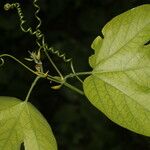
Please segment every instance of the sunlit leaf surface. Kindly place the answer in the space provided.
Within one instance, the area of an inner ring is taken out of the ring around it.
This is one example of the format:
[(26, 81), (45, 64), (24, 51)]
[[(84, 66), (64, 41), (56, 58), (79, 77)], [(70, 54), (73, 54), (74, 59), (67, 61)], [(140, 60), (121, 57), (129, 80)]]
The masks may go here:
[(90, 57), (89, 61), (92, 68), (93, 68), (92, 75), (86, 78), (84, 82), (84, 90), (86, 95), (92, 104), (100, 110), (109, 118), (116, 123), (137, 133), (145, 135), (150, 137), (150, 44), (147, 44), (150, 39), (150, 5), (146, 5), (140, 6), (130, 10), (116, 17), (106, 24), (102, 31), (104, 38), (102, 38), (99, 36), (93, 41), (92, 47), (95, 51), (95, 54)]
[(18, 99), (11, 97), (0, 97), (0, 150), (20, 150), (21, 143), (23, 143), (25, 148), (25, 150), (57, 150), (57, 147), (56, 142), (50, 127), (47, 122), (41, 114), (34, 106), (27, 102), (24, 102)]

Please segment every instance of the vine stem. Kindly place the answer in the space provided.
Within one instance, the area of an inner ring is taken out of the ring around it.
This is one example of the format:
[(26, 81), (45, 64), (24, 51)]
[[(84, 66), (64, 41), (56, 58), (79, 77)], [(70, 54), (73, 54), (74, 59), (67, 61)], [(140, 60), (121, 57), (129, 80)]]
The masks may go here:
[(47, 51), (44, 47), (44, 51), (48, 59), (52, 65), (55, 69), (56, 71), (63, 80), (63, 76), (53, 61), (47, 52)]
[[(92, 74), (91, 70), (90, 72), (83, 72), (71, 73), (65, 76), (64, 78), (66, 79), (79, 76), (87, 75), (91, 75)], [(83, 82), (82, 81), (82, 83), (83, 83)]]
[(28, 70), (34, 74), (36, 74), (35, 71), (34, 71), (24, 64), (19, 60), (13, 56), (8, 54), (2, 54), (1, 56), (0, 54), (0, 58), (5, 57), (10, 57), (11, 58), (20, 64)]
[(84, 95), (84, 92), (83, 91), (79, 89), (74, 86), (73, 86), (70, 84), (66, 82), (63, 84), (70, 89), (82, 95)]
[[(65, 81), (64, 83), (64, 80), (58, 79), (53, 80), (54, 82), (59, 83), (61, 84), (59, 85), (63, 85), (76, 92), (82, 95), (84, 95), (84, 92), (76, 87), (72, 85)], [(48, 74), (47, 79), (51, 81), (52, 81), (51, 78), (50, 79)]]
[[(3, 56), (4, 57), (9, 57), (16, 61), (17, 62), (28, 70), (32, 73), (42, 78), (46, 78), (48, 76), (43, 73), (41, 73), (41, 74), (33, 70), (27, 66), (18, 59), (11, 55), (7, 54), (3, 54), (1, 55), (0, 56), (1, 60)], [(48, 75), (49, 79), (49, 80), (60, 83), (60, 82), (53, 77), (54, 76)], [(4, 64), (4, 60), (2, 60), (2, 66)], [(0, 64), (0, 66), (1, 66), (1, 65)], [(42, 69), (43, 71), (43, 68)]]
[[(65, 80), (67, 80), (69, 78), (81, 76), (86, 75), (91, 75), (92, 74), (91, 70), (90, 72), (80, 72), (76, 73), (74, 72), (65, 76), (64, 79)], [(84, 92), (76, 87), (70, 84), (65, 81), (64, 84), (65, 86), (78, 93), (82, 95), (84, 95)], [(83, 85), (83, 81), (79, 78), (82, 82)]]
[[(91, 72), (81, 72), (74, 74), (74, 73), (64, 76), (66, 77), (59, 80), (54, 77), (50, 75), (47, 75), (47, 77), (44, 73), (42, 74), (38, 74), (40, 73), (36, 72), (27, 66), (19, 60), (13, 56), (8, 54), (2, 54), (1, 56), (0, 54), (0, 58), (5, 57), (9, 57), (16, 61), (17, 62), (31, 72), (36, 75), (38, 76), (35, 78), (47, 78), (48, 80), (56, 82), (61, 84), (63, 82), (64, 85), (72, 90), (77, 92), (78, 93), (82, 95), (84, 95), (84, 92), (76, 87), (66, 82), (66, 80), (64, 83), (62, 79), (65, 79), (73, 77), (77, 75), (84, 75), (91, 74)], [(25, 101), (29, 101), (28, 100), (29, 95), (26, 99), (28, 99)]]
[(30, 89), (29, 90), (25, 99), (25, 103), (26, 102), (28, 101), (32, 91), (37, 82), (40, 78), (41, 77), (37, 76), (31, 85)]
[[(36, 84), (37, 81), (41, 78), (46, 78), (51, 81), (53, 81), (59, 83), (63, 85), (63, 84), (67, 87), (79, 93), (80, 94), (84, 95), (84, 92), (72, 85), (66, 82), (66, 79), (69, 78), (76, 76), (79, 81), (83, 83), (81, 79), (79, 78), (77, 73), (75, 73), (73, 66), (72, 64), (71, 68), (74, 74), (70, 74), (66, 76), (65, 75), (65, 79), (62, 74), (53, 61), (49, 55), (47, 51), (47, 47), (45, 47), (46, 45), (44, 40), (44, 36), (39, 29), (39, 28), (41, 24), (41, 20), (37, 15), (40, 9), (40, 7), (36, 4), (37, 0), (34, 0), (33, 4), (37, 9), (35, 13), (35, 16), (39, 22), (39, 24), (37, 26), (35, 31), (33, 32), (32, 28), (30, 27), (26, 29), (24, 29), (23, 24), (27, 21), (23, 19), (25, 18), (24, 17), (19, 3), (7, 4), (5, 6), (5, 10), (13, 9), (15, 7), (17, 9), (19, 17), (20, 17), (20, 26), (22, 31), (24, 32), (28, 32), (32, 35), (36, 35), (37, 39), (41, 39), (42, 37), (42, 46), (39, 43), (40, 49), (43, 46), (44, 51), (48, 59), (58, 74), (59, 74), (60, 78), (60, 79), (57, 78), (50, 75), (47, 74), (49, 73), (43, 73), (43, 68), (41, 68), (42, 70), (42, 72), (37, 72), (31, 69), (23, 63), (16, 58), (8, 54), (4, 54), (0, 55), (0, 58), (3, 57), (9, 57), (13, 59), (23, 66), (28, 70), (33, 73), (37, 75), (37, 76), (33, 82), (25, 100), (26, 101), (28, 101), (30, 95), (33, 89)], [(65, 61), (65, 57), (57, 55), (60, 57), (63, 57)], [(2, 65), (4, 64), (3, 60), (1, 59), (2, 61)], [(85, 75), (84, 73), (80, 74), (78, 75)], [(66, 61), (67, 63), (67, 60)]]
[(83, 82), (78, 76), (77, 74), (76, 76), (76, 73), (74, 69), (73, 62), (71, 60), (71, 69), (76, 78), (83, 84)]

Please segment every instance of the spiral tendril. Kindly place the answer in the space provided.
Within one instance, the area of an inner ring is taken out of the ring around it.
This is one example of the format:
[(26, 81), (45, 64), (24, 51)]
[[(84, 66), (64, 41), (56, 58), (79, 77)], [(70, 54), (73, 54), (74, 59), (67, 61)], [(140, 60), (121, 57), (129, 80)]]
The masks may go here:
[(73, 59), (69, 58), (71, 59), (66, 59), (65, 53), (60, 53), (60, 51), (58, 50), (56, 50), (52, 47), (46, 49), (51, 52), (51, 53), (57, 55), (60, 59), (61, 57), (64, 61), (65, 62), (69, 62)]
[(34, 0), (33, 3), (34, 7), (37, 8), (37, 9), (34, 15), (35, 15), (35, 17), (38, 21), (39, 22), (37, 26), (36, 25), (36, 29), (39, 29), (40, 25), (41, 27), (42, 22), (38, 15), (39, 11), (40, 13), (40, 8), (38, 4), (37, 5), (37, 0)]
[(7, 3), (4, 5), (4, 10), (8, 11), (9, 10), (14, 8), (14, 5)]
[[(44, 35), (40, 33), (39, 35), (40, 37), (39, 38), (43, 37), (42, 38), (42, 46), (41, 45), (37, 40), (37, 45), (39, 45), (40, 49), (42, 47), (51, 52), (52, 54), (56, 55), (60, 58), (62, 58), (64, 62), (69, 62), (73, 59), (69, 58), (71, 59), (67, 59), (65, 53), (61, 54), (59, 50), (55, 50), (55, 49), (51, 47), (49, 48), (48, 44), (45, 43), (45, 39)], [(36, 28), (38, 31), (39, 29), (38, 28), (40, 27), (42, 22), (40, 18), (39, 19), (38, 14), (40, 10), (39, 4), (38, 6), (37, 1), (38, 0), (34, 0), (33, 4), (35, 8), (37, 8), (36, 12), (35, 13), (35, 17), (39, 22), (39, 23)]]
[[(27, 32), (31, 35), (37, 36), (36, 37), (36, 43), (39, 48), (38, 51), (43, 50), (45, 53), (50, 62), (53, 66), (59, 75), (59, 78), (62, 80), (57, 80), (52, 76), (47, 73), (49, 72), (43, 73), (42, 62), (36, 62), (37, 60), (35, 61), (36, 65), (36, 71), (33, 70), (20, 61), (16, 58), (11, 55), (7, 54), (0, 55), (0, 66), (1, 66), (5, 63), (3, 58), (1, 57), (9, 57), (13, 59), (17, 62), (23, 66), (31, 72), (43, 78), (43, 77), (56, 82), (60, 83), (60, 85), (53, 86), (52, 88), (55, 89), (60, 89), (63, 84), (68, 87), (76, 91), (81, 94), (85, 94), (82, 91), (75, 87), (69, 84), (65, 81), (70, 75), (71, 78), (71, 74), (69, 75), (64, 78), (63, 76), (55, 64), (50, 57), (48, 53), (48, 52), (52, 52), (50, 53), (54, 54), (60, 58), (65, 62), (70, 62), (71, 68), (74, 76), (75, 75), (81, 83), (82, 82), (83, 82), (78, 76), (75, 71), (72, 63), (72, 59), (71, 58), (67, 59), (65, 53), (61, 53), (59, 50), (55, 50), (53, 47), (49, 47), (47, 43), (45, 41), (45, 36), (41, 31), (40, 29), (39, 29), (42, 23), (42, 22), (38, 14), (40, 10), (40, 8), (38, 4), (37, 5), (38, 0), (33, 0), (33, 5), (36, 9), (34, 15), (38, 22), (38, 23), (34, 30), (29, 26), (26, 25), (27, 20), (23, 19), (25, 18), (19, 3), (15, 3), (9, 4), (11, 3), (7, 3), (4, 5), (4, 9), (7, 11), (15, 8), (17, 11), (19, 17), (20, 23), (20, 27), (23, 32), (27, 33)], [(29, 60), (33, 60), (33, 56), (32, 58), (28, 59)], [(39, 56), (38, 54), (37, 56)]]
[(3, 58), (0, 58), (1, 63), (0, 61), (0, 67), (4, 65), (4, 63), (5, 63)]
[[(8, 3), (4, 5), (4, 9), (7, 11), (11, 9), (12, 9), (16, 8), (17, 10), (20, 21), (20, 27), (23, 32), (27, 33), (28, 31), (31, 35), (35, 35), (38, 39), (42, 37), (42, 33), (41, 32), (38, 28), (41, 24), (40, 21), (36, 28), (38, 30), (34, 31), (33, 31), (31, 27), (30, 27), (26, 29), (24, 26), (26, 22), (27, 21), (23, 18), (25, 18), (23, 14), (22, 10), (19, 3), (14, 3), (10, 4)], [(38, 11), (35, 12), (38, 13), (39, 9)], [(39, 20), (37, 16), (36, 18)]]
[[(36, 9), (35, 13), (34, 14), (35, 17), (38, 21), (39, 22), (37, 26), (36, 25), (36, 29), (34, 32), (33, 29), (30, 27), (27, 28), (27, 30), (24, 26), (26, 22), (26, 19), (25, 21), (24, 16), (21, 8), (19, 3), (14, 3), (10, 4), (8, 3), (4, 5), (4, 9), (7, 11), (11, 9), (12, 9), (16, 8), (17, 10), (20, 21), (20, 27), (22, 31), (26, 33), (28, 32), (32, 35), (35, 35), (37, 38), (36, 42), (40, 49), (44, 48), (44, 49), (49, 51), (53, 54), (54, 54), (60, 58), (62, 58), (64, 62), (70, 62), (71, 60), (71, 58), (67, 59), (65, 53), (61, 54), (59, 50), (55, 50), (55, 49), (51, 47), (49, 48), (48, 44), (45, 43), (45, 37), (44, 35), (39, 28), (41, 26), (42, 22), (40, 18), (39, 19), (38, 14), (40, 10), (40, 8), (38, 4), (37, 5), (38, 0), (34, 0), (33, 3), (33, 4)], [(39, 41), (39, 40), (42, 40), (41, 45)]]

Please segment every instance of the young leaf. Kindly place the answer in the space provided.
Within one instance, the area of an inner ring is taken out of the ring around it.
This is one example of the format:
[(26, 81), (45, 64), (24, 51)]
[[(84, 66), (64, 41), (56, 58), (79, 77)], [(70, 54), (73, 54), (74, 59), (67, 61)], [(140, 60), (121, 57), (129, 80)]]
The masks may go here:
[(85, 94), (93, 105), (103, 112), (106, 116), (116, 123), (124, 127), (137, 133), (145, 135), (150, 137), (150, 44), (146, 44), (150, 39), (150, 5), (146, 4), (147, 5), (140, 6), (130, 10), (116, 17), (106, 24), (106, 26), (101, 30), (104, 36), (103, 40), (99, 35), (93, 42), (92, 47), (95, 51), (94, 55), (90, 57), (89, 62), (92, 68), (93, 68), (92, 75), (86, 78), (83, 85)]
[(51, 129), (47, 122), (38, 110), (32, 105), (30, 103), (21, 101), (18, 99), (10, 97), (0, 97), (0, 150), (20, 150), (21, 143), (24, 143), (25, 150), (57, 150), (57, 147), (56, 142)]

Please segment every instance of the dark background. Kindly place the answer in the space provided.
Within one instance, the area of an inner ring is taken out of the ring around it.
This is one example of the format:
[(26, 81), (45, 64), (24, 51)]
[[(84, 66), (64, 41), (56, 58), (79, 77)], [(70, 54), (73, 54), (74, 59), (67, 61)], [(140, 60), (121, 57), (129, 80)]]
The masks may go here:
[[(31, 96), (30, 101), (39, 109), (49, 122), (52, 128), (57, 141), (59, 150), (150, 150), (150, 138), (139, 135), (120, 127), (109, 120), (103, 114), (90, 104), (90, 102), (84, 97), (66, 88), (56, 91), (51, 89), (51, 86), (56, 84), (43, 80), (41, 80), (35, 88)], [(41, 29), (45, 35), (49, 45), (61, 50), (63, 52), (65, 52), (68, 57), (72, 57), (77, 72), (84, 71), (90, 71), (91, 69), (88, 64), (88, 58), (92, 53), (90, 46), (95, 37), (100, 34), (102, 27), (111, 19), (115, 16), (129, 9), (145, 3), (149, 3), (149, 0), (40, 0), (41, 11), (39, 15), (42, 20), (42, 24)], [(13, 2), (13, 0), (4, 1), (0, 0), (0, 53), (8, 53), (15, 56), (27, 64), (31, 65), (23, 59), (29, 56), (28, 51), (36, 50), (35, 39), (28, 34), (22, 33), (19, 27), (19, 22), (17, 14), (15, 10), (7, 12), (3, 11), (3, 5), (7, 2)], [(17, 97), (24, 100), (31, 83), (35, 75), (33, 75), (15, 62), (7, 58), (4, 66), (0, 68), (0, 95), (5, 95)], [(25, 2), (21, 2), (24, 13), (29, 24), (33, 27), (37, 24), (33, 14), (35, 10), (32, 4), (32, 1), (26, 0)], [(65, 74), (70, 72), (69, 65), (65, 63), (60, 59), (51, 54), (58, 66)], [(56, 75), (53, 69), (44, 60), (44, 65), (48, 71), (49, 69), (51, 75)], [(77, 81), (73, 80), (73, 84), (79, 86)]]

